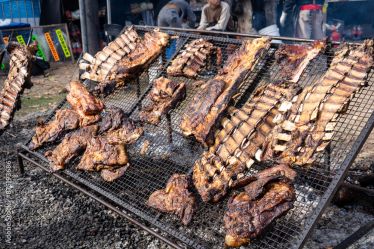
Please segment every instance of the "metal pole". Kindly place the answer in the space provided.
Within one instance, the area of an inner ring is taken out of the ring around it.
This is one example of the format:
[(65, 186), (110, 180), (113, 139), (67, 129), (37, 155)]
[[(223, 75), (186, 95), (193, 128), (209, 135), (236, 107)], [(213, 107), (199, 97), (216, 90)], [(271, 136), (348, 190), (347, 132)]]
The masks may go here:
[(99, 44), (99, 20), (98, 16), (99, 6), (98, 0), (93, 0), (87, 1), (88, 0), (84, 1), (85, 5), (85, 18), (87, 37), (87, 52), (91, 54), (95, 54), (100, 49)]
[(82, 42), (83, 52), (87, 52), (88, 50), (87, 37), (87, 33), (86, 20), (85, 5), (84, 0), (79, 0), (80, 19), (81, 27)]
[(108, 24), (112, 24), (112, 20), (111, 5), (111, 0), (107, 0), (106, 2), (107, 6), (107, 22)]

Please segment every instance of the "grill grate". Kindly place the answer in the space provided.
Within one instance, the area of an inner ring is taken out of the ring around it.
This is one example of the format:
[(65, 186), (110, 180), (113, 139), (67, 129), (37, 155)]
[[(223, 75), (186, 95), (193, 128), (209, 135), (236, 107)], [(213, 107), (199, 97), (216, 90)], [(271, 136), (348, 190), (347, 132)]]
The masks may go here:
[[(122, 207), (128, 212), (144, 222), (149, 223), (167, 233), (170, 240), (174, 237), (189, 247), (200, 248), (222, 248), (224, 235), (223, 217), (228, 197), (217, 204), (205, 204), (198, 198), (197, 210), (191, 223), (185, 228), (174, 216), (160, 213), (147, 207), (145, 203), (152, 192), (164, 187), (169, 177), (174, 173), (190, 173), (194, 162), (201, 155), (203, 148), (193, 140), (182, 136), (179, 125), (183, 111), (190, 103), (196, 90), (193, 85), (193, 80), (182, 77), (173, 77), (173, 79), (185, 82), (187, 87), (187, 98), (167, 116), (162, 117), (161, 123), (157, 126), (144, 124), (145, 133), (135, 144), (127, 146), (131, 165), (123, 177), (112, 183), (104, 182), (97, 173), (80, 172), (73, 169), (80, 159), (79, 157), (60, 174), (65, 177), (73, 179)], [(302, 244), (310, 229), (330, 197), (338, 182), (333, 180), (341, 180), (346, 169), (357, 154), (360, 148), (357, 144), (363, 144), (366, 136), (358, 137), (362, 131), (369, 133), (371, 127), (363, 127), (371, 120), (374, 108), (374, 81), (373, 72), (370, 72), (367, 86), (362, 88), (351, 101), (347, 112), (339, 117), (335, 133), (329, 148), (330, 153), (322, 155), (312, 168), (296, 168), (298, 175), (295, 185), (297, 199), (294, 208), (281, 218), (260, 238), (254, 240), (247, 248), (285, 248)], [(131, 83), (124, 89), (119, 89), (113, 94), (105, 98), (106, 105), (120, 107), (134, 119), (138, 119), (139, 109), (144, 103), (144, 98), (151, 88), (151, 81), (159, 76), (165, 76), (166, 67), (170, 62), (163, 53), (138, 79)], [(277, 45), (273, 44), (267, 53), (249, 74), (240, 88), (238, 97), (233, 104), (239, 106), (246, 102), (255, 88), (266, 83), (280, 80), (274, 58)], [(224, 63), (230, 51), (227, 47), (238, 47), (241, 41), (227, 37), (200, 35), (167, 30), (170, 35), (177, 38), (177, 46), (173, 58), (185, 43), (197, 38), (207, 39), (222, 49)], [(302, 87), (308, 85), (321, 77), (328, 67), (334, 48), (330, 48), (308, 65), (299, 82)], [(45, 163), (44, 151), (55, 148), (55, 144), (39, 150), (34, 154)], [(215, 74), (214, 70), (202, 72), (198, 79), (209, 79)], [(267, 166), (258, 163), (247, 173), (253, 173)], [(139, 152), (146, 142), (150, 144), (143, 156)], [(140, 35), (152, 28), (137, 26)], [(354, 155), (348, 164), (341, 166), (347, 155)], [(60, 107), (67, 107), (67, 103), (61, 103)], [(53, 112), (49, 118), (53, 118)]]

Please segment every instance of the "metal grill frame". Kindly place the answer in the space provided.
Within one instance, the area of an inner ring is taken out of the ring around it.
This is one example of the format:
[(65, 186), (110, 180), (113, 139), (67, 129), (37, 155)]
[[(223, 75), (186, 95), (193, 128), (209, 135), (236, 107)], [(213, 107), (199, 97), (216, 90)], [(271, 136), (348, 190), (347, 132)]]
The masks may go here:
[[(178, 221), (160, 213), (152, 216), (139, 209), (136, 205), (131, 203), (131, 199), (126, 202), (121, 196), (117, 196), (95, 182), (95, 178), (87, 179), (71, 170), (66, 170), (59, 172), (50, 172), (48, 161), (41, 152), (30, 151), (26, 146), (29, 141), (25, 144), (18, 144), (17, 153), (20, 170), (23, 175), (24, 171), (23, 160), (26, 160), (50, 173), (74, 188), (79, 190), (158, 238), (175, 248), (206, 248), (203, 242), (199, 241), (199, 237), (191, 238), (183, 227), (180, 231), (175, 225)], [(273, 234), (265, 233), (264, 237), (258, 240), (274, 241), (273, 245), (269, 244), (266, 248), (283, 248), (287, 247), (302, 248), (316, 223), (331, 200), (338, 188), (345, 178), (348, 170), (359, 152), (374, 126), (374, 102), (366, 108), (373, 108), (370, 115), (360, 130), (358, 135), (351, 145), (349, 152), (328, 176), (324, 168), (296, 169), (299, 173), (308, 172), (301, 175), (301, 181), (307, 181), (310, 176), (323, 179), (319, 182), (313, 182), (314, 190), (320, 196), (315, 207), (309, 207), (309, 212), (303, 219), (304, 224), (296, 236), (292, 231), (295, 224), (289, 221), (289, 230), (280, 231), (280, 234)], [(188, 40), (198, 38), (207, 38), (227, 43), (240, 44), (240, 40), (227, 37), (232, 36), (238, 36), (252, 39), (260, 36), (224, 32), (204, 31), (200, 34), (193, 30), (170, 28), (160, 29), (172, 35), (178, 35), (183, 38), (172, 57), (167, 62), (163, 56), (162, 63), (163, 69), (154, 77), (156, 78), (165, 73), (166, 68)], [(262, 79), (261, 71), (270, 69), (265, 66), (268, 60), (265, 56), (259, 64), (255, 73), (250, 73), (245, 81), (250, 82), (242, 87), (241, 97), (234, 104), (239, 105), (247, 99)], [(142, 89), (139, 77), (136, 81), (136, 101), (123, 108), (131, 117), (136, 119), (139, 107), (152, 86), (151, 84)], [(173, 137), (177, 139), (181, 136), (178, 129), (174, 130), (173, 111), (171, 115), (165, 115), (158, 127), (169, 135), (168, 143), (173, 143)], [(274, 37), (274, 39), (295, 43), (308, 42), (312, 40), (283, 37)], [(52, 111), (47, 120), (53, 118), (56, 110), (66, 106), (65, 100)], [(157, 27), (135, 26), (138, 32), (148, 31)], [(222, 210), (222, 205), (226, 205), (226, 198), (217, 205), (209, 207)], [(191, 167), (187, 167), (177, 170), (187, 173), (191, 173)], [(152, 162), (145, 159), (139, 159), (139, 164), (144, 165)], [(373, 70), (368, 76), (374, 87), (374, 76)], [(264, 247), (255, 242), (248, 247), (250, 248)], [(222, 244), (214, 244), (215, 247), (223, 245), (223, 237), (219, 238)], [(285, 242), (283, 237), (293, 238)], [(313, 79), (306, 79), (306, 81), (313, 81)], [(164, 180), (162, 188), (166, 184)], [(284, 241), (283, 245), (278, 241)], [(374, 90), (371, 95), (374, 95)]]

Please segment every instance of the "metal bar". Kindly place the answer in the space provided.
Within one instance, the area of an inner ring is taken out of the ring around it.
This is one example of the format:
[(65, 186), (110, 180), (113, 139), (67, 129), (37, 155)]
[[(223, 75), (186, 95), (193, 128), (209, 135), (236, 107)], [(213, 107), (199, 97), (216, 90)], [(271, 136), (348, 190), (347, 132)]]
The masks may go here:
[[(243, 33), (230, 32), (226, 32), (207, 30), (186, 29), (184, 28), (163, 27), (153, 26), (138, 25), (134, 25), (134, 27), (147, 28), (151, 28), (163, 30), (177, 31), (180, 32), (186, 32), (198, 34), (217, 35), (223, 36), (222, 35), (241, 37), (256, 38), (258, 38), (265, 37), (260, 35), (255, 35)], [(311, 39), (297, 38), (293, 37), (275, 36), (270, 36), (272, 39), (277, 40), (277, 39), (285, 41), (307, 42), (312, 42), (316, 40)], [(338, 42), (332, 41), (330, 42), (335, 45), (341, 44), (341, 42)], [(345, 42), (348, 44), (354, 44), (356, 45), (361, 43), (359, 43)]]
[(83, 52), (87, 52), (88, 50), (87, 32), (86, 14), (85, 5), (84, 0), (79, 0), (80, 21), (81, 27), (81, 32), (82, 42)]
[(168, 143), (171, 144), (173, 143), (173, 139), (172, 134), (173, 130), (172, 128), (171, 117), (170, 113), (167, 113), (166, 115), (168, 130)]
[(108, 202), (93, 194), (78, 185), (56, 172), (50, 172), (50, 170), (44, 166), (33, 160), (22, 153), (18, 153), (19, 156), (26, 160), (30, 162), (47, 172), (49, 172), (57, 178), (67, 184), (85, 194), (91, 198), (105, 206), (111, 210), (115, 212), (141, 228), (174, 248), (179, 249), (183, 249), (183, 247), (181, 247), (158, 233), (154, 231), (147, 226), (144, 225), (127, 214), (123, 212)]
[(107, 22), (108, 24), (112, 24), (112, 20), (111, 5), (111, 0), (106, 0), (107, 10)]
[(22, 174), (23, 176), (25, 172), (24, 167), (23, 158), (18, 154), (18, 150), (17, 152), (17, 160), (21, 176)]
[(295, 248), (302, 248), (305, 244), (311, 232), (316, 224), (318, 220), (322, 215), (328, 205), (331, 201), (334, 195), (346, 177), (349, 168), (358, 154), (364, 144), (370, 133), (374, 127), (374, 112), (370, 117), (364, 128), (361, 131), (355, 142), (352, 147), (352, 149), (345, 158), (340, 168), (336, 170), (336, 172), (332, 179), (329, 186), (322, 197), (321, 201), (318, 205), (314, 210), (312, 214), (306, 222), (305, 226), (296, 244)]
[(352, 245), (366, 234), (371, 230), (374, 228), (374, 221), (372, 221), (368, 223), (361, 227), (347, 238), (340, 243), (336, 246), (335, 245), (334, 249), (345, 249), (351, 246)]

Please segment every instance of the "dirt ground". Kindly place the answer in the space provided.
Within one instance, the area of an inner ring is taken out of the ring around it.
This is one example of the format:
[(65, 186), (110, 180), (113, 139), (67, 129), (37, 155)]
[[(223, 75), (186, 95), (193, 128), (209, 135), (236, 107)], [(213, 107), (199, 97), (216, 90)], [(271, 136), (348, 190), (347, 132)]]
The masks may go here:
[[(51, 66), (46, 75), (38, 76), (31, 78), (34, 85), (31, 89), (25, 91), (21, 99), (22, 107), (16, 114), (13, 123), (7, 132), (0, 137), (0, 156), (2, 165), (12, 164), (12, 183), (14, 187), (12, 197), (13, 213), (12, 248), (133, 248), (145, 248), (149, 249), (168, 248), (165, 244), (109, 211), (99, 204), (63, 184), (59, 181), (31, 165), (26, 164), (27, 175), (23, 178), (18, 177), (17, 164), (13, 148), (17, 142), (24, 142), (30, 135), (38, 117), (43, 116), (65, 97), (66, 93), (65, 87), (70, 80), (78, 77), (77, 66), (71, 63), (58, 63)], [(342, 207), (331, 205), (319, 222), (305, 248), (324, 248), (335, 245), (370, 220), (374, 220), (374, 214), (365, 207), (359, 204), (352, 204)], [(374, 133), (373, 131), (351, 169), (349, 174), (354, 174), (358, 172), (374, 172)], [(370, 233), (350, 249), (367, 248), (374, 248), (374, 234)], [(6, 187), (4, 181), (5, 177), (4, 166), (0, 171), (0, 204), (9, 201), (9, 197), (3, 192)], [(3, 248), (4, 233), (0, 232), (0, 248)], [(1, 221), (0, 228), (5, 230), (5, 224)], [(0, 209), (0, 217), (5, 213), (4, 209)], [(4, 77), (0, 77), (2, 83)]]

